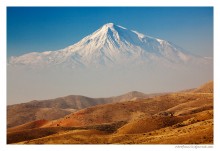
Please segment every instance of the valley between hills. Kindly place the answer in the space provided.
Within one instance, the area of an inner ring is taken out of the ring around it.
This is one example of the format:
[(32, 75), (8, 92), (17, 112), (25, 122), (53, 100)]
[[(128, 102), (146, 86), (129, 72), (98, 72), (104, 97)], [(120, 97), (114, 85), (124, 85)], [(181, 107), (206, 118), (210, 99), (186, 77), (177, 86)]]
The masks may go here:
[(7, 143), (10, 144), (213, 144), (213, 81), (211, 81), (197, 88), (176, 92), (168, 93), (146, 94), (134, 91), (120, 96), (105, 98), (92, 98), (73, 95), (49, 100), (33, 101), (25, 103), (12, 105), (7, 105)]

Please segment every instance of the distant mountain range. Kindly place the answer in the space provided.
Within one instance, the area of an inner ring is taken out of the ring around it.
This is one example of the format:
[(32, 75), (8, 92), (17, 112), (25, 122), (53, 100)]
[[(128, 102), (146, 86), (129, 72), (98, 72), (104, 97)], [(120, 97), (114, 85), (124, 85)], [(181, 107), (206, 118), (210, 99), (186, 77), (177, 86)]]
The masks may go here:
[(109, 23), (104, 25), (93, 33), (87, 36), (75, 44), (63, 49), (55, 51), (35, 52), (28, 53), (20, 56), (15, 57), (11, 57), (9, 61), (9, 65), (13, 66), (17, 66), (40, 67), (46, 68), (47, 67), (65, 67), (70, 68), (95, 67), (112, 67), (120, 65), (136, 65), (157, 64), (161, 65), (172, 64), (199, 63), (206, 64), (210, 60), (203, 57), (199, 57), (188, 52), (176, 45), (172, 43), (165, 40), (160, 39), (145, 35), (133, 30), (128, 29), (119, 25), (116, 25), (112, 23)]

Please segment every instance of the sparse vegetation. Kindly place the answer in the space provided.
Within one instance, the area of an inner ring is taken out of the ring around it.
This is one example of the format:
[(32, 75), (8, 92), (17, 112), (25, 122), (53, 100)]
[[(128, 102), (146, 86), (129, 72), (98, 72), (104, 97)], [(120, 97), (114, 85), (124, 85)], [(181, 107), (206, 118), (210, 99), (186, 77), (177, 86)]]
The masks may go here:
[[(213, 94), (208, 92), (198, 92), (194, 89), (191, 91), (185, 91), (177, 93), (169, 94), (162, 96), (158, 96), (146, 99), (140, 99), (137, 101), (129, 101), (121, 103), (114, 103), (94, 106), (75, 112), (57, 120), (48, 121), (44, 120), (32, 122), (8, 129), (7, 138), (7, 143), (32, 144), (116, 144), (194, 144), (213, 144)], [(202, 89), (206, 90), (203, 85)]]

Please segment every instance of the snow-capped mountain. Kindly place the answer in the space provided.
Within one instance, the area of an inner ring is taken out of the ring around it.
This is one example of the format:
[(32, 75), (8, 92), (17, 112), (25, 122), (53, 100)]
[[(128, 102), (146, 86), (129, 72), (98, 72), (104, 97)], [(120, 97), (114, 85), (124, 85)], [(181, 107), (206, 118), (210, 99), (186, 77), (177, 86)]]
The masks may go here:
[(63, 96), (70, 94), (79, 94), (94, 97), (102, 97), (113, 96), (117, 94), (135, 90), (149, 93), (160, 92), (168, 92), (180, 90), (196, 86), (213, 78), (213, 68), (212, 59), (205, 58), (196, 56), (167, 41), (160, 39), (147, 36), (136, 31), (130, 30), (118, 25), (110, 23), (104, 25), (92, 34), (87, 36), (75, 44), (60, 50), (54, 51), (34, 52), (15, 57), (11, 57), (8, 64), (7, 71), (7, 79), (8, 99), (13, 101), (22, 100), (40, 99)]
[[(87, 36), (75, 44), (63, 49), (55, 51), (35, 52), (25, 54), (21, 56), (15, 57), (10, 57), (9, 65), (19, 65), (43, 67), (58, 66), (62, 66), (74, 68), (80, 67), (103, 66), (125, 65), (129, 64), (146, 64), (154, 62), (164, 64), (168, 63), (170, 64), (175, 63), (173, 64), (187, 63), (192, 61), (198, 58), (195, 56), (185, 51), (181, 48), (175, 45), (170, 42), (164, 40), (151, 37), (140, 33), (136, 31), (130, 30), (118, 25), (111, 23), (109, 23), (104, 25), (92, 34)], [(200, 59), (204, 60), (204, 58), (199, 58)]]

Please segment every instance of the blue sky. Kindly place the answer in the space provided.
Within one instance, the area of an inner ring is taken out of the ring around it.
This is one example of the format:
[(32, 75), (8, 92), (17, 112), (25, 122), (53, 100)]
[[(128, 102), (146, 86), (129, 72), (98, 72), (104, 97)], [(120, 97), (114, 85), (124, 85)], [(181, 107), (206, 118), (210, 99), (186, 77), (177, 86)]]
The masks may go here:
[(155, 37), (167, 40), (172, 42), (195, 54), (203, 56), (213, 56), (213, 7), (7, 7), (7, 51), (8, 57), (15, 56), (34, 51), (40, 51), (56, 50), (64, 48), (77, 42), (89, 34), (90, 34), (99, 28), (104, 24), (110, 22), (126, 27), (126, 28), (136, 30), (142, 33)]

